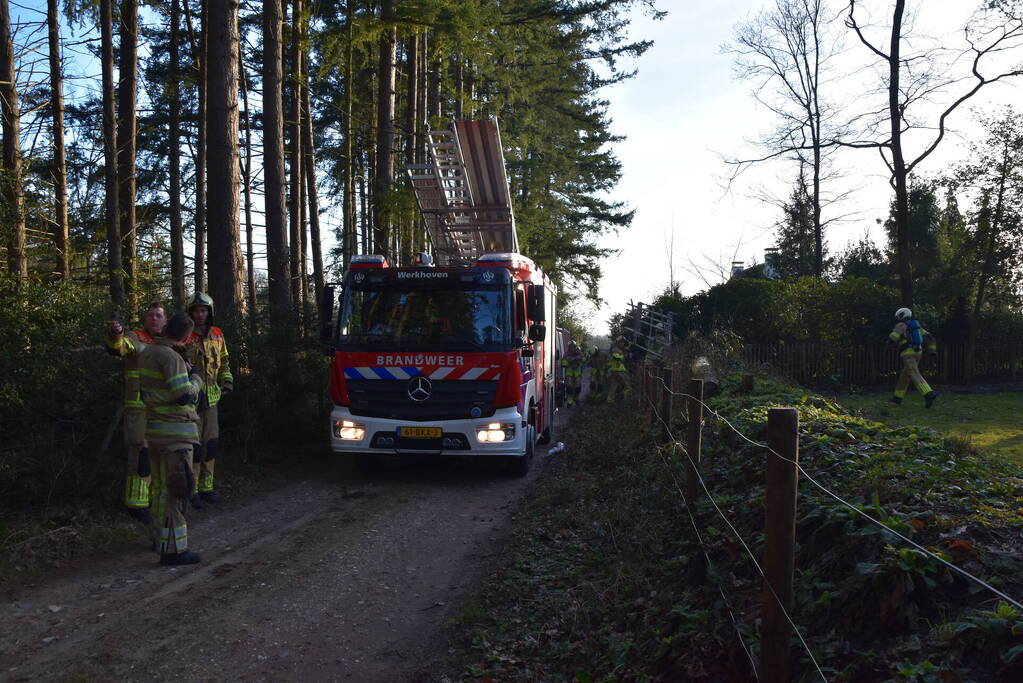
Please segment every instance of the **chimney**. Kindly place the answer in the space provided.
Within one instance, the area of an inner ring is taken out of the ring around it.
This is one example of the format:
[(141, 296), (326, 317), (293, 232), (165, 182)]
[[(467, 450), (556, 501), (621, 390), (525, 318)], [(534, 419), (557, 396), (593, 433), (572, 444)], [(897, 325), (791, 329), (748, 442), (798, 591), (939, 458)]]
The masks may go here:
[(771, 279), (776, 279), (779, 277), (778, 266), (779, 251), (777, 247), (766, 248), (764, 253), (765, 269), (765, 276)]
[(744, 261), (733, 261), (731, 266), (731, 270), (730, 279), (736, 277), (741, 274), (744, 269)]

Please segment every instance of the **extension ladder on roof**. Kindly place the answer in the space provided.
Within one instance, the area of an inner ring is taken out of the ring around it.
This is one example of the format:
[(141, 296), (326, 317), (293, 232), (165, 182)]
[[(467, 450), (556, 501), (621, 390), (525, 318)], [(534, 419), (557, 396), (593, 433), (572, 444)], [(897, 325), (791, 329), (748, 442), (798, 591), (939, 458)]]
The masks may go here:
[(408, 166), (410, 178), (433, 245), (435, 259), (439, 265), (467, 264), (473, 262), (485, 253), (519, 251), (499, 131), (496, 118), (478, 121), (455, 121), (450, 130), (430, 131), (427, 138), (432, 164)]

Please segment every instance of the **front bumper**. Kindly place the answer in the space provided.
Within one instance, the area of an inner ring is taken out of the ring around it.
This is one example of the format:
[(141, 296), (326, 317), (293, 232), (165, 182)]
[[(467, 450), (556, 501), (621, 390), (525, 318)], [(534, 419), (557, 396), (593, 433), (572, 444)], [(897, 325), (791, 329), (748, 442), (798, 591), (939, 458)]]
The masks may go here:
[[(493, 415), (486, 418), (429, 422), (408, 421), (352, 415), (347, 407), (335, 406), (332, 411), (329, 425), (332, 450), (336, 453), (385, 455), (427, 454), (433, 455), (486, 456), (522, 455), (525, 451), (525, 429), (522, 415), (513, 407), (497, 409)], [(498, 442), (480, 442), (476, 433), (495, 423), (515, 426), (513, 439)], [(398, 437), (398, 427), (435, 427), (443, 429), (442, 438), (412, 439)], [(339, 431), (350, 437), (359, 435), (361, 429), (361, 438), (340, 438)], [(347, 429), (339, 430), (337, 424), (351, 424)]]

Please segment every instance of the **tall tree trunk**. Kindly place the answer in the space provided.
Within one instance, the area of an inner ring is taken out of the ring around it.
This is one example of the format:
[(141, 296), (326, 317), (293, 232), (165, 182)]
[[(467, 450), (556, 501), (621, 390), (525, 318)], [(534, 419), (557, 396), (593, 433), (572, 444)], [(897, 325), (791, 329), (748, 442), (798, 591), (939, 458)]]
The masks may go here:
[(355, 197), (354, 125), (352, 120), (354, 87), (353, 76), (354, 44), (354, 0), (346, 0), (346, 25), (347, 35), (345, 77), (345, 182), (342, 239), (342, 271), (346, 271), (358, 246), (356, 220)]
[(3, 201), (0, 207), (0, 223), (7, 224), (10, 234), (7, 246), (9, 271), (18, 278), (19, 286), (23, 285), (28, 276), (27, 259), (25, 251), (26, 229), (23, 188), (21, 182), (21, 163), (19, 145), (20, 116), (15, 75), (12, 33), (8, 0), (0, 0), (0, 117), (2, 121), (3, 143), (2, 165), (0, 169), (0, 197)]
[(126, 301), (121, 250), (121, 238), (118, 208), (117, 150), (114, 69), (113, 24), (113, 0), (100, 0), (101, 52), (103, 98), (103, 124), (105, 175), (105, 217), (107, 230), (108, 262), (110, 296), (113, 303), (119, 307)]
[(180, 57), (178, 43), (180, 39), (180, 0), (172, 0), (170, 12), (170, 30), (168, 90), (169, 110), (169, 192), (171, 264), (171, 290), (173, 302), (178, 305), (185, 301), (186, 295), (183, 227), (181, 197), (181, 174), (180, 125), (181, 103), (179, 83), (180, 77)]
[(896, 0), (893, 15), (890, 50), (888, 57), (889, 67), (889, 81), (888, 86), (892, 160), (892, 182), (896, 195), (896, 227), (897, 231), (896, 254), (897, 268), (899, 279), (901, 303), (908, 308), (913, 306), (913, 287), (910, 261), (909, 226), (908, 175), (902, 148), (901, 136), (903, 119), (900, 104), (900, 51), (902, 23), (906, 0)]
[(117, 151), (117, 166), (120, 233), (122, 237), (122, 253), (126, 282), (126, 295), (133, 304), (138, 295), (137, 273), (136, 194), (137, 66), (137, 0), (122, 0), (120, 16), (119, 74)]
[(58, 276), (65, 281), (70, 280), (70, 267), (71, 255), (69, 235), (66, 162), (64, 131), (64, 111), (58, 5), (57, 0), (47, 0), (47, 15), (52, 114), (54, 155), (52, 178), (55, 199), (53, 232), (56, 255), (56, 267)]
[[(302, 174), (298, 180), (298, 207), (299, 213), (298, 226), (302, 257), (300, 261), (299, 276), (301, 310), (304, 316), (308, 308), (309, 281), (308, 266), (309, 240), (307, 226), (305, 167), (305, 159), (303, 158), (300, 165), (300, 170)], [(301, 135), (296, 142), (299, 148), (300, 155), (303, 157)], [(301, 323), (305, 326), (305, 317)], [(303, 121), (305, 116), (300, 114)]]
[(290, 55), (290, 69), (293, 76), (289, 79), (290, 85), (289, 111), (288, 115), (290, 180), (289, 187), (290, 252), (292, 279), (292, 299), (298, 305), (304, 301), (303, 284), (303, 272), (304, 256), (302, 248), (302, 208), (301, 195), (302, 173), (301, 138), (301, 103), (300, 90), (302, 53), (301, 42), (302, 0), (292, 0), (292, 17)]
[(455, 120), (463, 120), (463, 110), (464, 72), (464, 59), (461, 54), (455, 55), (455, 86), (454, 109), (454, 116)]
[(443, 62), (439, 54), (434, 57), (432, 64), (432, 68), (429, 75), (429, 88), (427, 108), (427, 117), (434, 118), (442, 116), (441, 89), (441, 74), (443, 67)]
[(241, 172), (244, 201), (245, 228), (246, 232), (247, 300), (251, 335), (257, 332), (257, 309), (254, 261), (252, 206), (251, 192), (252, 180), (252, 142), (251, 137), (252, 119), (250, 115), (248, 100), (248, 92), (249, 84), (244, 63), (244, 55), (239, 40), (239, 76), (241, 83), (241, 91), (243, 106), (243, 115), (245, 139), (244, 159)]
[(263, 132), (268, 282), (271, 321), (283, 335), (288, 331), (287, 321), (290, 316), (291, 302), (290, 265), (288, 255), (285, 207), (283, 128), (283, 106), (282, 33), (283, 23), (282, 0), (263, 0)]
[(463, 95), (466, 105), (463, 110), (464, 117), (471, 120), (475, 115), (475, 102), (474, 98), (475, 78), (475, 74), (471, 60), (466, 59), (464, 69), (464, 91)]
[[(419, 117), (419, 102), (418, 77), (420, 56), (418, 31), (413, 30), (406, 41), (406, 62), (405, 125), (406, 141), (404, 158), (406, 166), (413, 166), (416, 162), (417, 144), (418, 137), (417, 124)], [(404, 231), (406, 239), (405, 251), (410, 262), (419, 248), (418, 237), (418, 220), (413, 214), (402, 219), (410, 222)]]
[(208, 64), (209, 45), (208, 36), (208, 0), (201, 0), (200, 18), (199, 47), (195, 59), (198, 70), (198, 104), (197, 141), (195, 157), (195, 224), (194, 228), (195, 260), (194, 282), (196, 291), (203, 291), (207, 288), (206, 271), (206, 238), (208, 221), (207, 198), (207, 184), (208, 84), (209, 73)]
[[(988, 232), (984, 246), (983, 258), (977, 280), (977, 286), (969, 319), (964, 366), (966, 383), (972, 382), (974, 375), (974, 365), (977, 336), (979, 331), (979, 318), (987, 299), (987, 292), (995, 272), (996, 251), (998, 247), (998, 235), (1003, 229), (1009, 169), (1010, 167), (1009, 152), (1006, 148), (1000, 168), (1001, 172), (993, 210), (988, 212)], [(989, 204), (986, 197), (985, 204)]]
[(367, 157), (369, 153), (367, 149), (366, 155), (360, 153), (358, 157), (358, 190), (360, 202), (360, 206), (362, 253), (368, 254), (373, 252), (373, 247), (370, 240), (371, 234), (371, 226), (369, 218), (369, 206), (367, 186), (368, 186), (370, 174), (368, 168), (370, 160)]
[(406, 135), (405, 160), (408, 165), (416, 164), (417, 134), (417, 125), (419, 114), (418, 105), (419, 101), (418, 88), (419, 40), (417, 32), (413, 32), (406, 42), (407, 63), (406, 72), (406, 100), (405, 121)]
[(208, 208), (209, 278), (210, 293), (217, 305), (218, 316), (236, 323), (244, 315), (245, 307), (242, 286), (245, 274), (240, 247), (239, 198), (238, 69), (239, 40), (237, 0), (209, 0), (208, 27), (204, 26), (204, 34), (208, 36), (208, 62), (218, 66), (207, 71), (209, 89), (208, 172), (209, 194), (217, 199)]
[(375, 144), (378, 137), (378, 126), (377, 117), (378, 107), (377, 82), (375, 71), (366, 70), (366, 79), (370, 83), (369, 90), (372, 94), (368, 119), (370, 123), (370, 129), (364, 143), (365, 149), (361, 159), (365, 175), (365, 183), (362, 189), (364, 193), (363, 232), (367, 253), (386, 254), (386, 244), (382, 247), (377, 245), (374, 237), (376, 220), (375, 216), (376, 210), (374, 194), (375, 190), (376, 166), (377, 157)]
[(324, 276), (316, 178), (315, 159), (313, 140), (313, 129), (308, 67), (309, 63), (308, 53), (303, 60), (304, 72), (302, 82), (303, 116), (303, 128), (302, 141), (304, 162), (306, 193), (308, 204), (309, 230), (313, 261), (313, 274), (315, 297), (315, 302), (321, 302), (325, 281)]
[(393, 180), (394, 110), (395, 68), (397, 33), (393, 20), (394, 0), (381, 0), (381, 19), (386, 27), (379, 41), (376, 156), (373, 200), (374, 206), (374, 246), (387, 257), (391, 240), (392, 212), (391, 188)]
[(429, 33), (425, 31), (422, 35), (418, 61), (417, 86), (418, 102), (417, 100), (416, 138), (415, 163), (420, 164), (426, 163), (425, 146), (426, 132), (428, 127), (423, 123), (428, 115), (427, 103), (428, 99), (427, 94), (428, 87), (427, 80), (428, 75)]

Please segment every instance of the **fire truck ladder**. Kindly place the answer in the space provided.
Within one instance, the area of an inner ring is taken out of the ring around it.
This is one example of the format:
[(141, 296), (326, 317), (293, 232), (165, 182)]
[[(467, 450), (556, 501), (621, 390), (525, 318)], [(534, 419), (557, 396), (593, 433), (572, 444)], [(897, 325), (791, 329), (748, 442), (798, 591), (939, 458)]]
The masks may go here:
[(658, 358), (663, 358), (664, 351), (672, 346), (673, 318), (673, 313), (662, 313), (641, 302), (636, 304), (630, 300), (626, 317), (632, 320), (632, 343), (648, 353)]
[(408, 166), (408, 171), (433, 247), (435, 257), (439, 265), (469, 264), (485, 253), (519, 251), (499, 131), (496, 119), (487, 120), (454, 122), (450, 130), (430, 131), (427, 139), (431, 160), (430, 164)]

